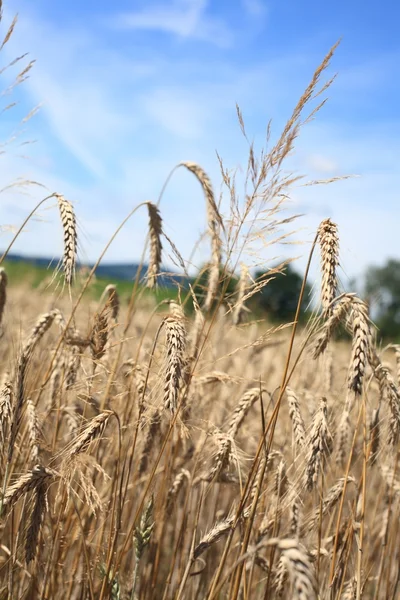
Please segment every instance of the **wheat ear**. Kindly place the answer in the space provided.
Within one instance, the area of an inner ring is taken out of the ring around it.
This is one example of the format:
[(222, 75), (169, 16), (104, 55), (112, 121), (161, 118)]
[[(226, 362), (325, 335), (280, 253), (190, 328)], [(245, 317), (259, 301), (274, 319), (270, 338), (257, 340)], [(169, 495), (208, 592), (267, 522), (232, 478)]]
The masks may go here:
[(185, 361), (186, 331), (184, 323), (184, 314), (182, 308), (176, 302), (171, 302), (170, 316), (165, 319), (166, 341), (166, 368), (164, 388), (164, 406), (174, 414), (177, 408), (179, 391), (184, 371)]
[(336, 271), (339, 264), (338, 256), (339, 254), (339, 243), (337, 225), (329, 219), (325, 219), (320, 225), (318, 231), (318, 235), (321, 252), (321, 267), (322, 275), (321, 298), (322, 306), (325, 312), (328, 313), (332, 302), (336, 296), (338, 286), (337, 275)]
[(306, 462), (306, 469), (305, 482), (308, 490), (312, 489), (317, 480), (321, 465), (324, 455), (329, 448), (330, 435), (329, 433), (327, 419), (327, 405), (326, 398), (321, 398), (320, 405), (318, 410), (314, 418), (309, 440), (308, 442), (309, 448), (308, 456)]
[(212, 259), (209, 271), (209, 276), (206, 297), (204, 301), (204, 308), (207, 312), (210, 310), (217, 294), (220, 274), (221, 257), (222, 249), (222, 242), (220, 236), (220, 229), (224, 230), (223, 222), (215, 201), (214, 194), (211, 182), (204, 170), (198, 164), (191, 162), (183, 162), (179, 164), (183, 166), (193, 173), (201, 184), (206, 198), (208, 227), (211, 238)]
[(292, 422), (292, 426), (294, 438), (297, 445), (300, 449), (304, 448), (306, 435), (304, 422), (301, 414), (298, 399), (294, 391), (290, 388), (286, 387), (286, 395), (289, 407), (289, 415)]
[(71, 286), (75, 273), (77, 250), (77, 230), (75, 213), (72, 204), (61, 195), (56, 194), (64, 233), (64, 250), (62, 263), (65, 277), (65, 281), (68, 286)]
[(162, 245), (161, 241), (162, 231), (162, 221), (158, 207), (152, 203), (148, 202), (147, 205), (149, 217), (149, 227), (150, 249), (150, 258), (147, 275), (147, 287), (152, 288), (155, 286), (160, 269), (162, 257)]

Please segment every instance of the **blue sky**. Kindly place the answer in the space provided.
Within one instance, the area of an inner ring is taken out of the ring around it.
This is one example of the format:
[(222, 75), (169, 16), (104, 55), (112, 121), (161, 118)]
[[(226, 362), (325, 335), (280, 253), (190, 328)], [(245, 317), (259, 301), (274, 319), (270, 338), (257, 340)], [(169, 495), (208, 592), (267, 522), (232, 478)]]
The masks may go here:
[[(249, 136), (261, 141), (270, 118), (273, 131), (277, 136), (318, 64), (331, 46), (343, 38), (327, 75), (338, 74), (322, 112), (302, 132), (288, 166), (314, 180), (352, 173), (359, 177), (326, 186), (294, 188), (288, 209), (304, 213), (297, 238), (310, 241), (320, 220), (331, 216), (340, 226), (343, 268), (349, 276), (361, 272), (366, 266), (400, 254), (398, 240), (400, 173), (400, 40), (398, 33), (400, 6), (397, 2), (348, 1), (274, 0), (115, 0), (73, 0), (69, 2), (9, 0), (4, 11), (3, 32), (16, 12), (20, 15), (14, 35), (1, 53), (2, 65), (27, 51), (36, 62), (29, 79), (12, 94), (20, 104), (0, 117), (0, 139), (4, 140), (18, 129), (18, 123), (31, 108), (41, 103), (40, 112), (24, 126), (21, 134), (2, 156), (1, 188), (19, 177), (33, 179), (73, 200), (79, 217), (82, 258), (95, 259), (117, 225), (132, 207), (145, 200), (155, 200), (170, 169), (183, 159), (200, 163), (209, 174), (218, 192), (221, 180), (215, 150), (231, 168), (246, 164), (247, 151), (236, 120), (235, 102), (241, 106)], [(180, 171), (175, 174), (160, 205), (166, 231), (186, 258), (205, 226), (205, 209), (201, 191), (191, 175)], [(15, 251), (57, 257), (62, 249), (56, 210), (43, 210), (16, 244)], [(146, 216), (137, 215), (123, 231), (106, 255), (108, 260), (134, 261), (140, 257), (146, 226)], [(30, 187), (24, 194), (10, 190), (0, 195), (0, 223), (18, 225), (44, 191)], [(309, 249), (307, 244), (281, 252), (302, 255)], [(2, 231), (0, 248), (10, 239), (10, 232)], [(201, 263), (208, 255), (202, 247), (196, 260)], [(10, 82), (8, 73), (3, 74), (3, 88)], [(23, 140), (36, 140), (21, 147)]]

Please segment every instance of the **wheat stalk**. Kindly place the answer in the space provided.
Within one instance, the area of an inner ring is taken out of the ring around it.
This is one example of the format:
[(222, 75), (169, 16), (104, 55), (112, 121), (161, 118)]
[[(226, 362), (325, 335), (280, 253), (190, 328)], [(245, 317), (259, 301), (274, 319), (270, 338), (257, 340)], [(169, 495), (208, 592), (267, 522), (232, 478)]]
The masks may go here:
[(0, 271), (0, 325), (1, 325), (3, 317), (5, 305), (6, 305), (7, 291), (7, 286), (8, 280), (7, 275), (5, 270), (1, 266)]

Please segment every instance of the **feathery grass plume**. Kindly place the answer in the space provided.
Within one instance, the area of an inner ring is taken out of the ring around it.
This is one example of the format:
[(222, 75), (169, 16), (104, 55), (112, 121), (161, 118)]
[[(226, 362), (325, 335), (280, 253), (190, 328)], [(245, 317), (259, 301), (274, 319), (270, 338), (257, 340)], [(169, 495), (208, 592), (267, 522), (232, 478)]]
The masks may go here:
[(40, 433), (37, 414), (36, 413), (36, 409), (31, 399), (28, 399), (26, 412), (28, 424), (29, 437), (30, 447), (30, 459), (32, 464), (37, 464), (39, 459), (39, 452), (40, 448), (39, 443), (40, 437)]
[(108, 339), (108, 325), (109, 307), (107, 304), (101, 312), (95, 314), (93, 326), (90, 337), (90, 346), (93, 360), (96, 362), (102, 358), (105, 353), (105, 349)]
[(400, 433), (400, 393), (389, 371), (381, 362), (375, 350), (376, 349), (371, 349), (369, 355), (369, 363), (378, 382), (381, 400), (385, 400), (388, 405), (390, 412), (388, 441), (390, 445), (395, 445), (399, 439)]
[(244, 300), (246, 293), (249, 280), (249, 271), (247, 266), (242, 263), (241, 265), (240, 276), (237, 287), (238, 291), (236, 303), (234, 307), (232, 316), (234, 325), (238, 325), (242, 322), (244, 313), (246, 309), (245, 307)]
[(0, 325), (1, 325), (5, 307), (7, 294), (7, 286), (8, 280), (6, 272), (4, 268), (0, 267)]
[(147, 201), (147, 205), (149, 217), (149, 227), (150, 249), (150, 257), (147, 275), (147, 287), (152, 289), (156, 285), (158, 273), (159, 274), (162, 257), (162, 245), (161, 241), (162, 231), (162, 221), (158, 207), (154, 204)]
[(206, 198), (208, 226), (211, 238), (212, 254), (206, 297), (204, 301), (204, 310), (209, 311), (216, 297), (218, 288), (219, 281), (222, 250), (222, 242), (220, 236), (220, 230), (224, 228), (223, 221), (217, 207), (211, 182), (204, 170), (198, 164), (191, 162), (182, 162), (179, 166), (183, 166), (193, 173), (201, 184)]
[(370, 424), (370, 451), (369, 460), (371, 465), (374, 465), (376, 462), (379, 450), (380, 444), (380, 424), (379, 407), (373, 410), (371, 419)]
[(105, 292), (108, 296), (108, 300), (107, 303), (110, 307), (111, 317), (115, 322), (116, 320), (117, 322), (120, 308), (120, 301), (119, 297), (118, 292), (115, 285), (110, 284), (105, 288)]
[(181, 469), (179, 473), (176, 476), (167, 494), (166, 507), (167, 514), (170, 514), (172, 511), (174, 501), (175, 502), (178, 495), (184, 484), (185, 480), (190, 481), (190, 472), (186, 469)]
[(298, 399), (294, 391), (290, 388), (286, 386), (286, 397), (288, 402), (289, 408), (289, 414), (292, 424), (294, 439), (298, 447), (301, 449), (304, 447), (306, 434), (305, 431), (305, 427), (304, 422), (300, 410)]
[(46, 503), (47, 485), (42, 482), (36, 487), (34, 491), (33, 508), (29, 517), (29, 524), (25, 541), (25, 560), (27, 565), (36, 558), (39, 535), (43, 520), (46, 507)]
[(336, 298), (338, 283), (336, 270), (339, 264), (339, 242), (337, 225), (329, 219), (325, 219), (321, 223), (318, 230), (318, 237), (321, 250), (321, 268), (322, 274), (321, 297), (322, 306), (326, 315), (330, 313), (332, 301)]
[(62, 264), (64, 272), (65, 283), (71, 287), (75, 273), (77, 253), (77, 233), (76, 218), (72, 204), (61, 195), (55, 194), (57, 199), (64, 233), (64, 250)]
[(361, 395), (362, 393), (365, 370), (372, 343), (372, 337), (367, 307), (365, 303), (358, 298), (354, 297), (352, 301), (350, 315), (349, 319), (353, 337), (352, 342), (352, 353), (349, 371), (348, 382), (348, 388), (358, 395)]
[(243, 394), (230, 419), (228, 429), (228, 436), (234, 438), (236, 435), (244, 419), (249, 411), (256, 401), (260, 399), (262, 393), (266, 393), (265, 388), (255, 387), (248, 390)]
[(275, 598), (282, 598), (284, 591), (288, 575), (288, 572), (285, 559), (281, 556), (278, 563), (274, 584), (275, 588)]
[(339, 424), (336, 437), (336, 453), (335, 460), (337, 465), (344, 466), (348, 457), (350, 438), (350, 432), (351, 428), (350, 423), (350, 414), (348, 408), (345, 408), (342, 414)]
[(315, 414), (309, 439), (307, 442), (309, 449), (306, 461), (305, 480), (305, 484), (308, 490), (311, 491), (317, 480), (323, 458), (329, 449), (330, 441), (330, 435), (327, 420), (327, 403), (326, 398), (322, 397), (319, 408)]
[(185, 363), (186, 329), (185, 330), (184, 315), (181, 305), (171, 301), (170, 306), (170, 315), (165, 319), (166, 341), (166, 368), (164, 388), (164, 406), (174, 414), (177, 408), (178, 402), (178, 396), (183, 376)]
[(340, 296), (331, 307), (328, 318), (324, 323), (320, 331), (318, 332), (314, 341), (313, 350), (313, 358), (316, 359), (325, 351), (335, 329), (344, 318), (349, 311), (355, 295), (347, 293)]
[(208, 548), (219, 540), (231, 530), (235, 521), (234, 515), (232, 515), (216, 524), (202, 537), (200, 541), (194, 549), (194, 559), (196, 559), (208, 549)]
[(12, 383), (9, 381), (7, 376), (5, 376), (2, 386), (0, 390), (0, 459), (1, 459), (3, 451), (6, 438), (6, 434), (10, 423), (12, 412), (12, 396), (13, 392)]
[(90, 443), (95, 439), (102, 435), (103, 432), (113, 411), (106, 410), (101, 413), (92, 419), (87, 424), (67, 450), (67, 457), (69, 459), (87, 450)]
[(9, 509), (24, 495), (30, 491), (34, 490), (41, 485), (47, 480), (53, 476), (53, 472), (41, 465), (35, 465), (31, 471), (23, 475), (13, 484), (7, 487), (2, 504), (3, 508)]
[[(322, 503), (322, 507), (317, 506), (314, 513), (308, 521), (307, 525), (310, 530), (318, 526), (321, 517), (321, 512), (323, 517), (325, 515), (329, 512), (331, 514), (331, 510), (341, 497), (342, 496), (346, 480), (346, 478), (340, 478), (330, 489), (324, 498)], [(351, 476), (347, 476), (347, 486), (351, 483), (356, 485), (356, 480)]]

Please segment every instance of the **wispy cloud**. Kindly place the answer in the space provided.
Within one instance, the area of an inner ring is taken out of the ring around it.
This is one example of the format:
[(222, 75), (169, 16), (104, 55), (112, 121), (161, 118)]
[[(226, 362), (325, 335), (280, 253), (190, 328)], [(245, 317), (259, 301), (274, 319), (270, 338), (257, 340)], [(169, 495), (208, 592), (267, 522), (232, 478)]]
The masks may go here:
[(172, 34), (184, 38), (191, 38), (222, 46), (229, 46), (232, 41), (232, 33), (226, 22), (219, 18), (209, 15), (207, 10), (209, 4), (208, 0), (168, 0), (157, 4), (150, 3), (149, 7), (142, 10), (123, 13), (119, 14), (112, 20), (112, 24), (116, 27), (123, 30), (150, 30)]
[[(247, 149), (235, 120), (235, 100), (241, 105), (250, 139), (254, 137), (257, 145), (264, 141), (267, 121), (273, 116), (273, 131), (277, 134), (320, 57), (300, 52), (283, 54), (273, 59), (252, 49), (247, 55), (232, 49), (222, 52), (213, 45), (187, 44), (187, 52), (178, 54), (156, 25), (162, 11), (180, 15), (181, 21), (171, 33), (184, 40), (198, 39), (198, 25), (216, 23), (232, 31), (213, 11), (213, 3), (199, 2), (158, 3), (133, 14), (142, 16), (133, 27), (144, 34), (121, 42), (121, 36), (99, 20), (84, 28), (77, 24), (49, 20), (29, 6), (20, 9), (21, 19), (7, 50), (12, 58), (28, 49), (38, 59), (21, 98), (28, 107), (43, 101), (42, 113), (29, 124), (29, 137), (37, 137), (40, 142), (30, 149), (31, 161), (19, 161), (9, 155), (1, 158), (0, 187), (21, 175), (37, 180), (75, 201), (81, 225), (84, 255), (95, 260), (113, 230), (133, 206), (144, 200), (156, 199), (171, 168), (181, 160), (195, 160), (205, 168), (219, 192), (220, 175), (214, 149), (218, 150), (230, 169), (246, 163)], [(352, 274), (376, 258), (376, 246), (366, 243), (368, 229), (379, 237), (381, 259), (391, 252), (391, 238), (380, 232), (393, 231), (395, 219), (400, 217), (397, 195), (400, 184), (397, 169), (399, 119), (386, 123), (377, 118), (358, 121), (346, 105), (346, 97), (368, 89), (368, 102), (373, 103), (375, 95), (390, 76), (383, 60), (377, 91), (373, 79), (360, 76), (368, 71), (368, 63), (356, 66), (361, 75), (353, 79), (345, 70), (343, 84), (340, 76), (330, 92), (332, 101), (301, 134), (289, 167), (316, 179), (354, 172), (362, 177), (330, 186), (293, 189), (293, 213), (306, 207), (308, 215), (300, 223), (311, 234), (322, 218), (332, 215), (340, 224), (344, 263)], [(168, 186), (161, 207), (166, 230), (185, 257), (190, 256), (194, 241), (206, 226), (203, 193), (190, 174), (177, 171)], [(20, 238), (16, 249), (57, 256), (60, 247), (59, 230), (47, 223), (58, 216), (50, 212), (41, 213), (45, 221), (39, 227), (48, 234), (36, 236), (36, 227)], [(140, 254), (147, 223), (139, 213), (110, 249), (109, 259), (136, 260)], [(18, 223), (43, 193), (32, 188), (30, 197), (0, 196), (1, 223)], [(244, 2), (234, 5), (254, 18), (264, 3)], [(224, 16), (234, 29), (241, 24), (227, 10)], [(207, 259), (207, 247), (194, 258), (199, 263)], [(381, 196), (389, 210), (381, 211)], [(374, 57), (374, 69), (379, 70), (378, 57)]]

